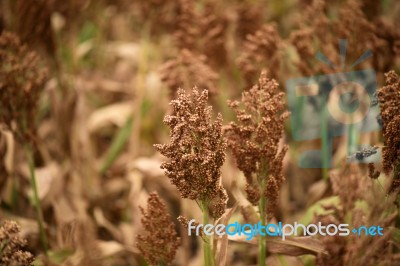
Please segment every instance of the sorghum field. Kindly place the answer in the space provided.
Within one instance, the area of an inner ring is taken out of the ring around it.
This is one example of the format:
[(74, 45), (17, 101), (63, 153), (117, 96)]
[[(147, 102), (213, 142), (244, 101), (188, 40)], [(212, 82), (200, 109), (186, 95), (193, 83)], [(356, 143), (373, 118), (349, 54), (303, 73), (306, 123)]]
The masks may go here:
[[(73, 266), (174, 265), (192, 266), (291, 265), (351, 266), (400, 265), (400, 2), (396, 0), (264, 0), (199, 0), (0, 0), (0, 266), (57, 265)], [(296, 223), (303, 225), (295, 234), (290, 226)], [(346, 224), (347, 232), (337, 230)], [(347, 102), (350, 109), (342, 111)]]

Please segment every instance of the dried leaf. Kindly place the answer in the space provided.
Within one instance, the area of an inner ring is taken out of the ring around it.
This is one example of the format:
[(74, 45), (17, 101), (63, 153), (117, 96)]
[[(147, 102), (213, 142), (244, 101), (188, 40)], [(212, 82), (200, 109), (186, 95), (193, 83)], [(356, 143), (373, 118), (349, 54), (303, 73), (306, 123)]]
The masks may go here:
[[(227, 254), (228, 248), (228, 236), (229, 235), (225, 234), (224, 235), (220, 237), (216, 236), (214, 238), (214, 247), (216, 247), (215, 257), (216, 265), (217, 266), (222, 266), (226, 265)], [(218, 224), (222, 224), (227, 225), (235, 210), (237, 206), (238, 205), (235, 205), (231, 208), (227, 209), (223, 215), (215, 222), (215, 226)]]
[(97, 245), (99, 248), (102, 255), (102, 257), (108, 257), (116, 254), (120, 252), (125, 250), (124, 246), (121, 244), (115, 241), (99, 241), (101, 240), (97, 241)]
[(92, 133), (97, 131), (102, 128), (106, 126), (112, 125), (116, 125), (120, 127), (123, 126), (126, 121), (132, 113), (132, 109), (133, 103), (131, 102), (125, 102), (121, 103), (109, 105), (103, 108), (98, 109), (91, 114), (88, 120), (88, 130)]
[(2, 133), (5, 138), (7, 149), (7, 151), (4, 157), (4, 163), (6, 170), (10, 173), (12, 173), (14, 169), (14, 163), (15, 143), (12, 133), (10, 131), (2, 130), (0, 127), (0, 133)]

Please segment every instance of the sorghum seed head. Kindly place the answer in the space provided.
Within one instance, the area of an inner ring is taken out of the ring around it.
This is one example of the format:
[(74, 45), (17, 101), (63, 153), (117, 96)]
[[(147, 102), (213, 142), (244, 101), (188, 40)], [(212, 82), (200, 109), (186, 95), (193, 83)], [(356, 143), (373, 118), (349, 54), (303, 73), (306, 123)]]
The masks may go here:
[[(279, 144), (284, 132), (284, 120), (288, 115), (284, 102), (284, 93), (279, 91), (279, 85), (275, 80), (266, 78), (266, 72), (262, 72), (257, 85), (253, 86), (250, 90), (243, 92), (242, 97), (241, 104), (237, 101), (229, 102), (229, 105), (236, 111), (237, 122), (232, 122), (226, 127), (225, 131), (228, 141), (228, 145), (232, 152), (237, 166), (245, 175), (247, 182), (246, 190), (249, 201), (256, 206), (262, 194), (268, 199), (268, 211), (271, 213), (276, 206), (279, 190), (284, 178), (282, 171), (282, 164), (283, 158), (287, 150), (286, 146), (280, 147)], [(265, 187), (264, 191), (260, 191), (260, 182), (264, 182)]]
[(148, 204), (146, 210), (140, 207), (143, 217), (141, 221), (144, 228), (144, 232), (138, 235), (137, 245), (142, 254), (150, 265), (163, 265), (161, 264), (171, 265), (180, 242), (180, 240), (175, 229), (175, 225), (171, 220), (171, 218), (167, 211), (166, 205), (160, 198), (157, 193), (152, 193), (149, 195)]
[(188, 198), (193, 200), (209, 202), (212, 216), (217, 217), (221, 216), (224, 211), (227, 199), (227, 195), (220, 183), (221, 170), (220, 169), (225, 160), (225, 153), (226, 145), (222, 133), (222, 116), (219, 114), (214, 122), (212, 120), (212, 108), (207, 105), (208, 95), (208, 91), (199, 92), (195, 86), (192, 91), (192, 95), (187, 95), (181, 88), (178, 92), (178, 99), (171, 101), (173, 108), (173, 115), (167, 115), (164, 119), (164, 123), (168, 125), (171, 129), (169, 144), (155, 144), (155, 148), (170, 160), (161, 164), (161, 168), (165, 169), (165, 173), (177, 188), (183, 198)]
[(35, 122), (35, 118), (37, 111), (37, 105), (41, 93), (47, 80), (47, 70), (41, 67), (39, 58), (35, 52), (29, 51), (28, 47), (22, 44), (17, 36), (8, 32), (3, 32), (0, 39), (0, 123), (3, 123), (9, 127), (19, 139), (30, 142), (34, 142), (36, 129)]

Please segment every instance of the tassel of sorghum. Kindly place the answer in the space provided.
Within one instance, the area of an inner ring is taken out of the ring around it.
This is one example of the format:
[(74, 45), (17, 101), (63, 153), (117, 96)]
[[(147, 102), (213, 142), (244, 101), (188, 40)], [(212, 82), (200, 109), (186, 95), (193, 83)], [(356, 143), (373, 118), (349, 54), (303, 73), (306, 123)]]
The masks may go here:
[(180, 49), (188, 49), (192, 51), (197, 51), (197, 43), (199, 35), (199, 29), (197, 21), (198, 17), (196, 11), (196, 2), (192, 0), (179, 0), (178, 16), (177, 21), (175, 36), (177, 45)]
[(203, 54), (204, 54), (213, 66), (224, 66), (227, 62), (227, 51), (225, 46), (226, 42), (227, 29), (228, 27), (227, 19), (220, 14), (216, 15), (217, 11), (216, 3), (210, 1), (205, 4), (204, 10), (200, 19), (200, 31), (202, 38), (201, 49)]
[(307, 58), (313, 58), (316, 52), (313, 46), (313, 31), (310, 29), (300, 29), (295, 31), (290, 34), (289, 42), (294, 46), (299, 56), (302, 60), (299, 60), (300, 61), (295, 63), (297, 67), (300, 72), (301, 73), (306, 76), (312, 76), (315, 72), (315, 64), (307, 60), (303, 60)]
[(398, 181), (400, 178), (400, 135), (399, 137), (400, 128), (400, 78), (393, 70), (385, 74), (386, 80), (386, 85), (378, 90), (378, 95), (383, 127), (384, 146), (382, 150), (383, 160), (383, 170), (388, 175), (393, 169), (394, 171), (393, 181), (391, 190), (394, 190), (400, 186), (400, 182)]
[(33, 255), (29, 252), (20, 250), (27, 244), (26, 240), (21, 238), (18, 234), (20, 231), (20, 227), (16, 222), (12, 221), (4, 221), (0, 228), (0, 265), (19, 266), (29, 266), (33, 264), (34, 259)]
[[(127, 5), (126, 8), (128, 9), (133, 7), (135, 11), (135, 18), (136, 16), (141, 24), (150, 23), (150, 32), (151, 34), (158, 35), (162, 34), (166, 32), (169, 33), (176, 28), (178, 5), (178, 1), (162, 0), (149, 0), (147, 1), (137, 1), (122, 3)], [(119, 3), (116, 5), (120, 7), (121, 3)]]
[[(282, 161), (287, 150), (287, 145), (280, 148), (279, 144), (284, 132), (284, 120), (288, 115), (284, 102), (284, 93), (279, 91), (279, 85), (275, 80), (266, 78), (266, 72), (262, 72), (258, 84), (253, 86), (250, 90), (243, 92), (241, 101), (242, 107), (238, 101), (228, 103), (236, 111), (237, 122), (231, 122), (226, 129), (226, 135), (228, 139), (228, 145), (231, 149), (236, 162), (237, 167), (244, 173), (247, 181), (246, 191), (250, 202), (254, 205), (258, 204), (260, 215), (260, 219), (263, 226), (266, 222), (267, 212), (271, 217), (277, 205), (279, 192), (281, 185), (284, 180), (282, 171), (283, 165)], [(258, 262), (260, 266), (265, 265), (266, 255), (266, 237), (261, 235), (259, 239), (259, 251)]]
[(164, 119), (164, 123), (168, 125), (171, 129), (169, 144), (155, 144), (155, 148), (171, 160), (166, 162), (162, 163), (161, 167), (177, 188), (183, 198), (187, 198), (201, 202), (208, 202), (210, 209), (210, 214), (215, 218), (219, 217), (224, 213), (227, 196), (220, 182), (221, 171), (220, 169), (224, 162), (226, 145), (222, 135), (222, 116), (219, 114), (215, 122), (212, 122), (212, 108), (207, 105), (208, 95), (208, 91), (199, 92), (195, 86), (192, 91), (191, 95), (186, 94), (182, 89), (178, 90), (178, 99), (171, 101), (173, 108), (173, 115), (167, 115)]
[(172, 265), (172, 262), (175, 256), (176, 251), (180, 243), (180, 240), (175, 229), (175, 225), (171, 220), (171, 218), (167, 211), (166, 205), (160, 198), (156, 192), (149, 194), (148, 204), (146, 210), (140, 207), (143, 217), (141, 221), (144, 228), (144, 233), (138, 235), (137, 246), (146, 260), (151, 265)]
[(252, 34), (262, 27), (263, 19), (264, 21), (263, 10), (263, 3), (246, 1), (240, 1), (235, 8), (237, 16), (236, 23), (236, 32), (235, 32), (237, 36), (240, 41), (245, 41), (246, 37), (250, 34)]
[(26, 45), (22, 45), (18, 37), (11, 33), (3, 32), (0, 39), (0, 124), (5, 124), (12, 132), (25, 149), (28, 161), (31, 178), (31, 185), (33, 192), (41, 240), (45, 251), (47, 251), (47, 238), (44, 229), (44, 222), (36, 182), (34, 167), (33, 150), (36, 144), (36, 127), (35, 120), (37, 113), (37, 105), (42, 91), (47, 80), (47, 71), (41, 67), (39, 59), (36, 53), (29, 51)]
[(28, 43), (30, 47), (35, 46), (35, 48), (43, 47), (50, 56), (54, 56), (56, 47), (51, 24), (52, 6), (50, 1), (46, 0), (29, 1), (23, 0), (16, 0), (14, 6), (15, 18), (15, 24), (16, 32), (24, 43)]
[[(248, 199), (252, 204), (257, 205), (261, 197), (266, 197), (268, 201), (268, 209), (271, 214), (277, 202), (278, 191), (284, 179), (282, 172), (282, 160), (287, 150), (287, 146), (280, 148), (279, 144), (284, 132), (284, 120), (288, 115), (284, 102), (284, 93), (279, 91), (279, 85), (275, 80), (266, 78), (266, 72), (262, 72), (258, 84), (252, 87), (250, 90), (243, 92), (241, 103), (243, 107), (241, 109), (239, 101), (230, 102), (229, 105), (235, 110), (238, 122), (231, 122), (229, 126), (225, 130), (228, 141), (228, 145), (231, 150), (236, 161), (236, 165), (245, 175), (247, 182)], [(264, 182), (264, 191), (259, 185)]]
[(362, 9), (363, 3), (358, 0), (352, 0), (345, 4), (339, 11), (339, 20), (336, 25), (334, 24), (337, 34), (342, 38), (347, 39), (352, 43), (347, 48), (347, 54), (350, 55), (356, 59), (368, 49), (374, 49), (376, 45), (377, 40), (374, 31), (374, 27), (365, 15)]
[(170, 91), (171, 98), (175, 98), (176, 94), (177, 88), (186, 88), (192, 86), (192, 84), (196, 84), (199, 88), (208, 90), (210, 94), (214, 94), (217, 92), (216, 83), (218, 79), (218, 75), (211, 67), (207, 65), (205, 56), (200, 54), (194, 53), (184, 48), (175, 59), (172, 59), (163, 64), (160, 70), (161, 80), (166, 84)]
[(238, 59), (238, 63), (243, 76), (248, 86), (254, 82), (257, 77), (259, 69), (267, 69), (270, 77), (277, 78), (280, 65), (280, 54), (281, 40), (277, 31), (276, 24), (265, 25), (252, 35), (248, 35), (244, 44), (243, 53)]
[[(362, 226), (368, 227), (374, 225), (378, 225), (384, 228), (383, 233), (378, 239), (367, 234), (351, 234), (346, 237), (323, 235), (320, 239), (326, 248), (327, 253), (321, 253), (316, 256), (316, 265), (398, 265), (400, 260), (396, 252), (387, 244), (396, 241), (395, 226), (396, 218), (398, 214), (395, 204), (387, 200), (389, 196), (375, 185), (373, 180), (364, 175), (360, 170), (359, 165), (347, 165), (344, 169), (331, 171), (330, 179), (333, 195), (337, 196), (340, 201), (336, 204), (327, 204), (322, 207), (327, 211), (314, 217), (314, 222), (320, 222), (325, 226), (332, 224), (338, 225), (345, 223), (356, 229)], [(362, 202), (369, 208), (360, 208), (359, 203)], [(384, 200), (385, 204), (381, 204)]]
[[(170, 178), (172, 183), (176, 186), (183, 198), (188, 198), (196, 201), (203, 213), (203, 224), (209, 224), (209, 215), (215, 218), (221, 217), (225, 210), (228, 196), (220, 183), (221, 170), (220, 169), (224, 162), (226, 145), (222, 132), (222, 117), (219, 113), (215, 122), (212, 121), (212, 107), (207, 105), (208, 97), (208, 90), (200, 92), (194, 87), (191, 95), (187, 95), (182, 89), (178, 90), (178, 99), (171, 101), (173, 108), (173, 115), (168, 115), (164, 118), (164, 122), (171, 128), (170, 139), (170, 144), (158, 144), (154, 147), (165, 156), (170, 159), (170, 161), (162, 163), (161, 168), (165, 169), (165, 174)], [(212, 242), (206, 234), (203, 238), (204, 265), (214, 265), (214, 257), (212, 249)]]
[(22, 44), (17, 36), (8, 32), (4, 32), (0, 37), (0, 59), (1, 63), (0, 68), (0, 122), (8, 126), (14, 133), (18, 140), (31, 143), (34, 142), (36, 129), (35, 122), (35, 117), (37, 113), (37, 104), (41, 93), (47, 80), (47, 71), (41, 65), (38, 57), (36, 53), (28, 50), (27, 46)]

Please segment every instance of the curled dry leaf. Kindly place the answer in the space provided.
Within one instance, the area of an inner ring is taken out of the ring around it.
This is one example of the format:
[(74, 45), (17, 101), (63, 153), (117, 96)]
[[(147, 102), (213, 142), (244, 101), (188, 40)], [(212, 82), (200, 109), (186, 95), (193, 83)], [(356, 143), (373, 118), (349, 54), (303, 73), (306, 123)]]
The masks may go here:
[(60, 182), (56, 180), (60, 177), (60, 174), (61, 170), (59, 166), (59, 165), (55, 163), (52, 163), (44, 167), (36, 169), (35, 171), (37, 182), (39, 198), (42, 200), (47, 196), (49, 195), (56, 182)]
[(2, 130), (0, 127), (0, 133), (4, 136), (6, 144), (7, 150), (4, 157), (4, 165), (6, 169), (9, 173), (12, 173), (14, 169), (14, 161), (15, 145), (15, 141), (13, 136), (11, 132), (10, 131)]
[(161, 163), (161, 161), (157, 159), (153, 158), (151, 158), (141, 157), (137, 159), (132, 163), (132, 167), (149, 176), (155, 177), (162, 176), (164, 175), (164, 171), (159, 167)]
[(99, 241), (101, 240), (97, 241), (97, 245), (100, 251), (102, 257), (109, 257), (115, 255), (120, 252), (125, 251), (125, 247), (121, 244), (115, 241)]
[(105, 107), (98, 109), (91, 114), (88, 120), (88, 127), (89, 131), (93, 133), (106, 126), (115, 125), (119, 126), (119, 127), (123, 126), (126, 121), (131, 114), (132, 110), (133, 103), (129, 101), (130, 102), (126, 102), (115, 104), (109, 105)]

